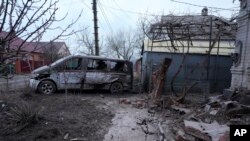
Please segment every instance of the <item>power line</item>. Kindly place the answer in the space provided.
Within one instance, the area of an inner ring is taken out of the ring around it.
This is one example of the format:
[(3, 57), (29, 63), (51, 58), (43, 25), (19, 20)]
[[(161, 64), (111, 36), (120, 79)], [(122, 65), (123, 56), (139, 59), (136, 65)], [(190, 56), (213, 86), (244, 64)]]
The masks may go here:
[(197, 7), (202, 7), (202, 8), (206, 7), (212, 9), (222, 10), (229, 11), (238, 11), (240, 10), (235, 10), (226, 8), (212, 7), (205, 6), (203, 5), (199, 5), (186, 2), (179, 1), (175, 0), (170, 0), (173, 2), (184, 4)]
[(111, 32), (112, 34), (113, 32), (113, 30), (111, 25), (107, 17), (107, 15), (106, 15), (104, 10), (99, 0), (98, 3), (97, 3), (104, 18), (106, 22), (106, 23), (108, 26)]
[(85, 3), (85, 0), (80, 0), (80, 2), (82, 2), (88, 9), (92, 10), (92, 8)]
[[(105, 19), (104, 18), (103, 14), (101, 17), (100, 15), (100, 20), (99, 21), (100, 25), (104, 28), (99, 28), (102, 30), (106, 33), (111, 33), (110, 28)], [(106, 24), (103, 24), (104, 23)]]
[[(113, 0), (114, 2), (121, 11), (122, 9), (118, 4), (116, 1), (117, 0)], [(125, 12), (124, 12), (127, 17), (131, 19), (133, 19)]]
[[(119, 13), (117, 12), (113, 12), (113, 9), (105, 8), (107, 9), (103, 8), (104, 9), (106, 10), (104, 11), (109, 11), (109, 13), (110, 13), (115, 16), (117, 16), (115, 17), (119, 19), (117, 20), (121, 20), (127, 23), (129, 24), (127, 25), (135, 24), (130, 21), (133, 21), (133, 18), (130, 17), (129, 14), (125, 13), (127, 12), (119, 11)], [(124, 14), (125, 15), (130, 19), (132, 20), (124, 19), (123, 16), (122, 17), (120, 13)], [(116, 1), (114, 0), (111, 1), (113, 2), (117, 5), (116, 6), (120, 8), (120, 7)]]
[(141, 15), (154, 16), (160, 16), (162, 15), (152, 14), (151, 14), (139, 12), (129, 10), (118, 8), (113, 7), (105, 4), (101, 3), (104, 7), (110, 8), (116, 10), (126, 12), (132, 14)]

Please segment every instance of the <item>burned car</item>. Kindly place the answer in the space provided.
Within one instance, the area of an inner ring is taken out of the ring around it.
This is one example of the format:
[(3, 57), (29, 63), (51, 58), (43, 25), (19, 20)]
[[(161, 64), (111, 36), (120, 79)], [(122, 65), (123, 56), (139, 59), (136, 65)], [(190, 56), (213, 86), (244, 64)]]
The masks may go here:
[(107, 58), (95, 56), (71, 55), (60, 59), (48, 66), (44, 66), (36, 69), (31, 73), (30, 86), (32, 89), (36, 90), (40, 93), (47, 94), (53, 94), (56, 90), (73, 89), (99, 89), (110, 90), (111, 93), (120, 93), (124, 90), (129, 90), (132, 88), (133, 78), (133, 68), (132, 62), (125, 60)]

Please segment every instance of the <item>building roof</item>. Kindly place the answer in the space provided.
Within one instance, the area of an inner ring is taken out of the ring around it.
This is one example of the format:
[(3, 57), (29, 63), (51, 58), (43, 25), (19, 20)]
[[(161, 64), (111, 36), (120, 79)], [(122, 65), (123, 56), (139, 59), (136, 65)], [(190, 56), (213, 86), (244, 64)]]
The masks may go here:
[[(40, 53), (44, 53), (44, 48), (49, 48), (53, 47), (55, 50), (59, 50), (64, 44), (66, 46), (65, 42), (26, 42), (22, 39), (18, 37), (14, 37), (9, 43), (10, 47), (10, 49), (15, 50), (19, 49), (20, 45), (24, 42), (25, 42), (21, 48), (20, 49), (21, 51), (30, 52)], [(0, 33), (0, 38), (6, 38), (8, 35), (9, 37), (7, 38), (12, 38), (11, 37), (8, 32), (3, 31), (1, 32)]]
[(224, 19), (213, 15), (207, 15), (207, 13), (202, 13), (202, 15), (182, 15), (184, 16), (166, 15), (162, 16), (160, 21), (155, 23), (151, 25), (149, 32), (149, 39), (145, 40), (144, 45), (144, 51), (155, 52), (183, 53), (189, 52), (190, 53), (203, 54), (207, 54), (209, 53), (213, 55), (230, 55), (234, 50), (234, 43), (236, 35), (237, 25), (236, 23)]
[[(174, 38), (178, 39), (181, 38), (186, 37), (187, 39), (186, 35), (189, 34), (192, 40), (193, 39), (207, 39), (207, 40), (211, 38), (213, 39), (218, 38), (218, 33), (221, 40), (231, 39), (235, 39), (237, 24), (234, 22), (232, 22), (216, 16), (212, 15), (185, 15), (181, 16), (169, 15), (164, 15), (163, 17), (162, 15), (160, 22), (155, 23), (151, 25), (150, 33), (152, 37), (150, 38), (160, 40), (165, 39), (165, 40), (169, 38), (168, 34), (171, 32), (174, 33)], [(170, 32), (170, 28), (172, 28), (171, 30)]]
[(65, 45), (66, 46), (65, 42), (38, 42), (39, 46), (42, 47), (46, 48), (47, 49), (53, 47), (54, 49), (59, 50), (61, 47)]
[(11, 49), (18, 48), (24, 41), (20, 38), (15, 36), (15, 35), (8, 32), (3, 31), (1, 32), (0, 33), (0, 39), (7, 41), (11, 41), (9, 43)]

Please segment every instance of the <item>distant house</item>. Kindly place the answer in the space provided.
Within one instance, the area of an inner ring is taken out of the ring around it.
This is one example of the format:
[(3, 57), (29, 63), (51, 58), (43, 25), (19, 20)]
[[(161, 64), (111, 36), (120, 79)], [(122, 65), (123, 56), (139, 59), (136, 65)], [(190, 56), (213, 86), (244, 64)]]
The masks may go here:
[(26, 73), (31, 71), (32, 70), (42, 66), (45, 65), (49, 64), (58, 59), (62, 57), (70, 55), (69, 49), (68, 48), (64, 42), (30, 42), (23, 45), (25, 46), (21, 48), (22, 54), (23, 54), (27, 55), (22, 59), (17, 59), (15, 62), (15, 72), (18, 73)]
[[(15, 39), (11, 40), (8, 45), (9, 45), (11, 50), (14, 52), (19, 52), (18, 55), (8, 61), (13, 63), (11, 64), (14, 64), (15, 73), (19, 74), (22, 73), (28, 73), (34, 69), (50, 63), (54, 61), (53, 59), (58, 59), (65, 56), (70, 55), (69, 49), (68, 48), (64, 42), (25, 42), (19, 37), (15, 37)], [(5, 32), (0, 32), (0, 37), (4, 38), (9, 33)], [(19, 46), (23, 43), (23, 41), (24, 43), (20, 49)]]
[[(228, 21), (213, 15), (207, 15), (207, 12), (203, 11), (202, 15), (191, 15), (179, 16), (167, 15), (162, 17), (160, 22), (152, 24), (149, 34), (149, 38), (144, 41), (144, 47), (142, 63), (142, 82), (145, 90), (150, 90), (152, 84), (151, 77), (152, 73), (158, 68), (159, 68), (164, 58), (169, 58), (173, 60), (169, 68), (165, 85), (165, 92), (170, 91), (170, 82), (182, 63), (183, 63), (181, 70), (175, 80), (174, 83), (175, 90), (181, 90), (184, 86), (188, 86), (194, 82), (199, 82), (193, 89), (194, 92), (222, 92), (225, 88), (229, 87), (231, 78), (230, 69), (232, 62), (231, 54), (234, 52), (234, 47), (236, 28), (236, 23)], [(184, 54), (187, 54), (183, 62)]]
[(39, 42), (37, 43), (40, 48), (41, 48), (43, 53), (44, 53), (45, 60), (51, 62), (53, 62), (57, 60), (62, 57), (70, 55), (70, 52), (68, 48), (65, 43), (66, 42)]

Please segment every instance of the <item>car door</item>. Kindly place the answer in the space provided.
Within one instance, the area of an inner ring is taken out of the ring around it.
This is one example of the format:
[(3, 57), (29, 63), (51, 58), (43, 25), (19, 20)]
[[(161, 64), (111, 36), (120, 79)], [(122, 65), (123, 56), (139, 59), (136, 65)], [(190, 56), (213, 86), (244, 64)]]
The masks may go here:
[(64, 90), (64, 88), (71, 89), (80, 89), (83, 81), (85, 77), (84, 64), (84, 58), (79, 57), (75, 57), (65, 61), (63, 64), (63, 68), (60, 72), (59, 75), (60, 81), (60, 85)]
[(99, 59), (88, 59), (88, 64), (87, 68), (86, 73), (85, 83), (89, 85), (94, 85), (103, 84), (107, 83), (106, 78), (107, 80), (109, 72), (108, 74), (109, 69), (108, 65), (108, 61)]

